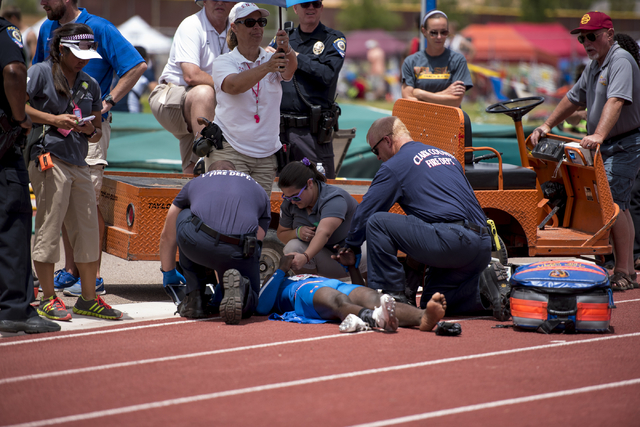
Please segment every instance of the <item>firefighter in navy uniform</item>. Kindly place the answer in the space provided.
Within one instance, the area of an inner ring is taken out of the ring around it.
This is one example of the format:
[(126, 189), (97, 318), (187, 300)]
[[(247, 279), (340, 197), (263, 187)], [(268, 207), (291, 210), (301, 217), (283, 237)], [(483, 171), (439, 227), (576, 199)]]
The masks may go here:
[(24, 61), (22, 38), (19, 30), (4, 18), (0, 18), (0, 264), (0, 332), (15, 332), (37, 333), (59, 331), (61, 327), (55, 323), (40, 317), (34, 308), (30, 305), (34, 297), (30, 254), (31, 220), (32, 213), (28, 190), (28, 176), (20, 147), (21, 140), (32, 125), (31, 119), (25, 112), (27, 69)]
[[(338, 122), (339, 108), (335, 101), (336, 89), (339, 73), (343, 65), (346, 48), (346, 40), (341, 32), (324, 26), (320, 21), (323, 9), (322, 0), (317, 0), (298, 4), (293, 6), (295, 12), (299, 17), (300, 25), (290, 34), (289, 43), (296, 53), (299, 65), (291, 82), (282, 82), (283, 94), (281, 105), (281, 129), (280, 140), (285, 146), (280, 161), (281, 168), (287, 161), (300, 160), (306, 157), (315, 163), (322, 163), (327, 178), (335, 178), (335, 171), (332, 138)], [(276, 48), (273, 40), (270, 46)]]

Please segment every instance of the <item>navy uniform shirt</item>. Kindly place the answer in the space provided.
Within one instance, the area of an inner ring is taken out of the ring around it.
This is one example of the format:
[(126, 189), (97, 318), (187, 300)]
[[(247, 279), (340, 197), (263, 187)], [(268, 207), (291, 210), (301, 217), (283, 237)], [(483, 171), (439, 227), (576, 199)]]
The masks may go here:
[(11, 120), (12, 114), (10, 106), (4, 90), (4, 78), (2, 72), (6, 66), (14, 62), (25, 64), (23, 53), (23, 43), (21, 34), (17, 27), (13, 26), (10, 22), (3, 18), (0, 18), (0, 103), (0, 107)]
[[(334, 101), (339, 73), (343, 65), (346, 48), (346, 40), (342, 32), (327, 27), (320, 23), (312, 33), (305, 33), (301, 31), (299, 26), (291, 34), (289, 43), (294, 50), (300, 54), (297, 56), (298, 66), (294, 76), (303, 95), (310, 104), (319, 105), (324, 109), (329, 109)], [(287, 82), (282, 82), (283, 93), (280, 111), (288, 113), (309, 114), (310, 109), (299, 96), (293, 81)]]
[(381, 165), (357, 210), (352, 222), (350, 233), (346, 241), (349, 246), (360, 246), (365, 239), (367, 221), (375, 212), (386, 212), (397, 202), (403, 209), (407, 215), (412, 215), (428, 223), (445, 223), (466, 220), (480, 226), (486, 226), (486, 217), (480, 206), (459, 162), (449, 153), (432, 146), (426, 145), (419, 142), (412, 141), (403, 145), (395, 155)]
[(270, 200), (262, 187), (248, 175), (242, 172), (225, 170), (214, 170), (195, 178), (187, 183), (173, 201), (174, 205), (181, 209), (190, 208), (192, 213), (202, 220), (206, 225), (218, 232), (227, 235), (238, 235), (256, 233), (259, 226), (267, 232), (271, 219)]

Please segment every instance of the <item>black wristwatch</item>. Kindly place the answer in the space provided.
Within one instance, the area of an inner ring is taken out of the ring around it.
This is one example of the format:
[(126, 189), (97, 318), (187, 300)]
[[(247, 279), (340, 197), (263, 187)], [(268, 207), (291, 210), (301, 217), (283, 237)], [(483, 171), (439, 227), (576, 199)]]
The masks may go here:
[(116, 105), (116, 103), (111, 95), (112, 94), (108, 94), (104, 99), (104, 101), (114, 106)]
[(28, 117), (29, 116), (25, 114), (25, 118), (24, 119), (19, 121), (14, 118), (13, 117), (13, 121), (17, 123), (19, 125), (20, 125), (27, 121)]

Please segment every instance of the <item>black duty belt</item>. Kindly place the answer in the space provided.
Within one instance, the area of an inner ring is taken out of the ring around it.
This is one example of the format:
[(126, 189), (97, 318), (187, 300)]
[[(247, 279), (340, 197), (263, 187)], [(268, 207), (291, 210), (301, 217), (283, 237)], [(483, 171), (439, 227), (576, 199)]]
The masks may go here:
[(614, 143), (634, 134), (639, 133), (640, 133), (640, 128), (636, 128), (631, 130), (615, 136), (603, 141), (603, 144), (609, 144)]
[(310, 126), (310, 118), (307, 116), (295, 115), (285, 114), (281, 114), (281, 123), (286, 127), (291, 128), (306, 127)]
[(242, 245), (244, 238), (236, 238), (225, 235), (217, 232), (205, 224), (201, 219), (196, 216), (192, 216), (190, 221), (196, 226), (196, 232), (201, 231), (218, 240), (227, 243), (235, 245)]
[(453, 224), (460, 225), (473, 231), (481, 235), (484, 234), (489, 234), (488, 230), (486, 227), (475, 224), (468, 221), (455, 221), (450, 223)]

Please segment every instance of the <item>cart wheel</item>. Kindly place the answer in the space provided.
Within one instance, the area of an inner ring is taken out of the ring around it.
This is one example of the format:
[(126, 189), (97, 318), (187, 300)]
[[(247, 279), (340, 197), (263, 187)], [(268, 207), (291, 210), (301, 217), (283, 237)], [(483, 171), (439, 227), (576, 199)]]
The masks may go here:
[(498, 236), (501, 248), (497, 251), (492, 251), (491, 255), (493, 259), (494, 258), (498, 259), (501, 264), (505, 266), (507, 265), (508, 261), (508, 252), (506, 246), (504, 242), (500, 236)]
[(263, 241), (262, 251), (259, 264), (261, 284), (267, 276), (274, 273), (277, 269), (279, 265), (280, 259), (283, 255), (284, 244), (277, 238), (276, 231), (272, 229), (269, 229)]

